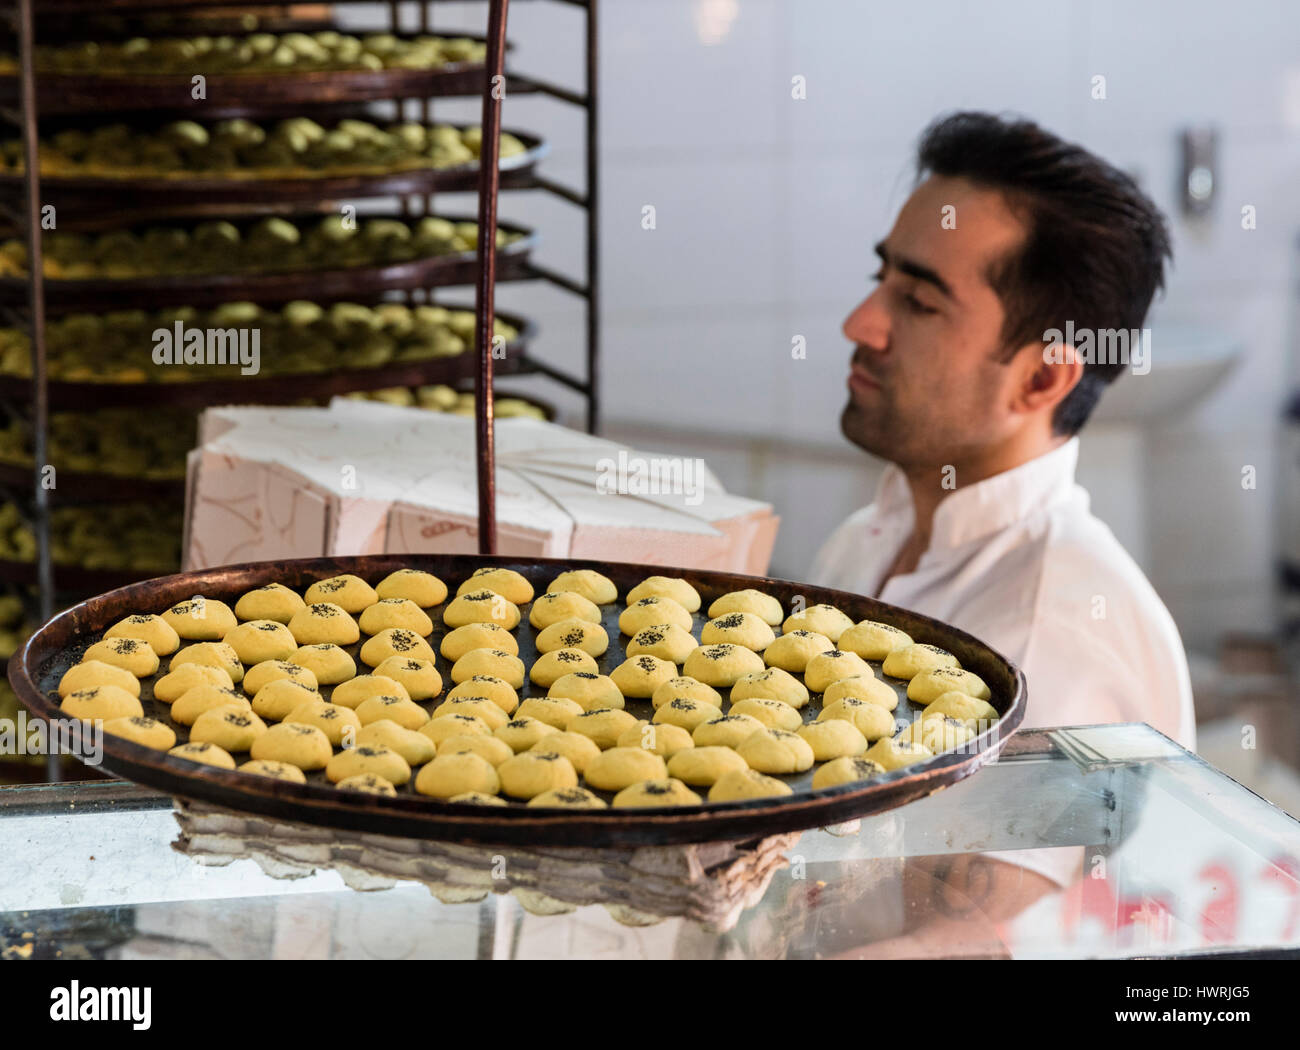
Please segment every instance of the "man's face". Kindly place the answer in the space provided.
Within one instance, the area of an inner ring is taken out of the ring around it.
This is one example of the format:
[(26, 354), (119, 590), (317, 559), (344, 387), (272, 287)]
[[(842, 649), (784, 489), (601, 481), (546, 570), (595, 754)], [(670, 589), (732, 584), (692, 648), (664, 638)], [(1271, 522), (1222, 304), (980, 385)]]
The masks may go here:
[(1005, 311), (987, 279), (990, 264), (1018, 248), (1026, 234), (1023, 225), (1007, 208), (1000, 195), (959, 178), (931, 177), (917, 188), (901, 210), (891, 231), (877, 249), (880, 257), (877, 288), (845, 319), (843, 333), (855, 346), (849, 380), (849, 400), (840, 418), (844, 436), (864, 449), (907, 468), (958, 463), (1006, 438), (1018, 420), (1010, 410), (1015, 382), (1012, 370), (1002, 362), (1000, 335)]

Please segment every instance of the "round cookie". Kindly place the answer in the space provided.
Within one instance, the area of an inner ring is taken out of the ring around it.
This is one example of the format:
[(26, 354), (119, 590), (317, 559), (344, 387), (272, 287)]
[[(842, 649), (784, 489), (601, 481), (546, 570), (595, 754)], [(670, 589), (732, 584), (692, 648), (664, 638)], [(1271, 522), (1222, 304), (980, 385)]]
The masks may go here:
[(420, 727), (419, 732), (431, 740), (440, 749), (448, 739), (461, 736), (491, 736), (493, 730), (489, 724), (469, 713), (454, 713), (435, 717)]
[(365, 634), (376, 635), (385, 630), (398, 629), (410, 632), (425, 638), (433, 632), (434, 626), (428, 614), (411, 600), (402, 598), (383, 598), (362, 611), (358, 620), (359, 627)]
[(295, 614), (305, 607), (306, 601), (294, 591), (277, 582), (274, 582), (247, 592), (237, 600), (234, 610), (236, 617), (240, 620), (270, 620), (287, 625)]
[(609, 676), (587, 672), (576, 672), (564, 676), (553, 683), (546, 694), (551, 697), (561, 697), (573, 700), (585, 711), (607, 708), (622, 709), (625, 705), (624, 697), (618, 687)]
[(83, 656), (83, 660), (97, 660), (125, 670), (139, 678), (152, 676), (159, 669), (159, 659), (157, 654), (147, 641), (136, 638), (117, 637), (104, 639), (89, 646)]
[(823, 695), (823, 709), (843, 699), (852, 699), (873, 703), (889, 711), (896, 710), (898, 703), (898, 697), (894, 689), (884, 682), (872, 676), (854, 675), (837, 681), (828, 686)]
[(497, 593), (487, 588), (480, 588), (457, 595), (444, 609), (443, 620), (446, 627), (457, 628), (474, 623), (495, 623), (507, 630), (513, 630), (520, 623), (521, 615), (517, 606)]
[(797, 709), (790, 705), (776, 700), (751, 697), (732, 702), (728, 713), (753, 717), (769, 728), (776, 728), (791, 732), (795, 731), (804, 723)]
[(493, 675), (482, 674), (473, 676), (454, 686), (447, 694), (446, 699), (450, 700), (468, 696), (485, 697), (497, 705), (507, 715), (513, 715), (519, 707), (519, 699), (516, 690), (505, 680)]
[(244, 710), (252, 711), (250, 701), (241, 693), (232, 688), (207, 684), (200, 684), (189, 689), (172, 704), (170, 713), (173, 720), (183, 725), (193, 725), (200, 716), (210, 710), (231, 706), (242, 706)]
[(861, 755), (868, 748), (868, 741), (852, 722), (842, 719), (830, 719), (802, 726), (797, 734), (808, 743), (816, 760), (820, 762)]
[(526, 804), (531, 807), (546, 808), (578, 808), (599, 809), (608, 808), (605, 801), (582, 787), (572, 787), (546, 791), (532, 797)]
[(161, 614), (161, 618), (177, 633), (180, 639), (195, 641), (217, 641), (238, 623), (235, 613), (222, 601), (201, 596), (196, 596), (191, 599), (179, 602)]
[(510, 717), (501, 707), (488, 697), (480, 695), (464, 695), (455, 697), (448, 697), (431, 712), (434, 719), (451, 714), (460, 714), (469, 715), (479, 719), (495, 730), (504, 726), (510, 721)]
[(780, 601), (774, 597), (754, 589), (745, 589), (725, 594), (717, 599), (709, 606), (708, 615), (711, 620), (738, 612), (754, 615), (772, 628), (782, 623), (784, 613)]
[(703, 627), (701, 633), (701, 644), (708, 645), (725, 643), (737, 645), (760, 653), (775, 640), (775, 635), (770, 625), (754, 614), (742, 612), (731, 612), (710, 620)]
[(615, 746), (619, 736), (629, 728), (635, 725), (637, 721), (628, 711), (617, 709), (594, 709), (574, 717), (566, 726), (566, 731), (575, 732), (588, 737), (603, 751)]
[(355, 776), (369, 774), (379, 777), (397, 786), (407, 783), (411, 775), (411, 767), (402, 756), (392, 749), (382, 746), (359, 745), (338, 752), (331, 757), (325, 768), (326, 777), (333, 783)]
[(289, 658), (289, 662), (299, 665), (312, 672), (320, 686), (337, 685), (356, 676), (356, 665), (351, 655), (334, 643), (313, 643), (301, 646)]
[(782, 781), (752, 769), (731, 771), (719, 777), (710, 790), (708, 796), (708, 801), (713, 803), (792, 795), (792, 789)]
[(314, 602), (295, 613), (287, 627), (299, 646), (327, 643), (344, 646), (356, 643), (360, 637), (360, 628), (350, 614), (339, 605), (328, 602)]
[(767, 647), (763, 655), (764, 660), (768, 666), (779, 668), (788, 672), (799, 673), (803, 672), (811, 658), (823, 652), (833, 650), (835, 647), (828, 637), (820, 633), (803, 630), (798, 630), (782, 635)]
[(639, 747), (652, 752), (667, 760), (679, 751), (694, 747), (694, 743), (688, 730), (680, 726), (669, 724), (654, 724), (643, 721), (639, 722), (625, 731), (616, 740), (616, 747)]
[(443, 637), (439, 650), (443, 657), (453, 663), (468, 652), (480, 648), (495, 649), (518, 655), (519, 649), (518, 642), (510, 631), (498, 624), (485, 622), (467, 624), (450, 631)]
[(103, 725), (103, 733), (129, 740), (140, 745), (160, 750), (168, 750), (176, 745), (176, 734), (170, 727), (152, 718), (139, 715), (107, 719)]
[(963, 721), (942, 715), (930, 715), (916, 720), (895, 738), (900, 742), (920, 743), (936, 755), (941, 753), (959, 748), (977, 735), (975, 729)]
[(252, 710), (262, 719), (280, 722), (305, 702), (322, 699), (318, 691), (292, 679), (283, 678), (270, 681), (252, 696)]
[(243, 706), (233, 704), (210, 709), (200, 714), (191, 727), (189, 736), (190, 742), (204, 742), (211, 743), (230, 753), (248, 751), (257, 738), (267, 731), (267, 726), (253, 711)]
[(560, 649), (569, 648), (579, 649), (594, 657), (602, 656), (607, 650), (609, 642), (607, 633), (602, 625), (578, 618), (567, 618), (551, 624), (542, 630), (535, 639), (535, 646), (538, 652), (543, 654)]
[(524, 701), (518, 708), (518, 716), (533, 718), (552, 726), (561, 731), (573, 717), (582, 713), (583, 708), (573, 700), (561, 697), (533, 697)]
[(566, 675), (579, 672), (599, 673), (599, 667), (594, 657), (581, 649), (573, 648), (563, 648), (542, 654), (529, 670), (529, 680), (538, 687), (547, 688)]
[(534, 628), (540, 630), (568, 619), (579, 619), (598, 624), (602, 621), (601, 612), (595, 604), (576, 592), (548, 592), (534, 600), (529, 617), (529, 623)]
[(115, 685), (138, 697), (141, 691), (140, 680), (126, 669), (97, 660), (84, 660), (67, 670), (59, 681), (58, 692), (62, 698), (73, 692), (93, 688), (103, 685)]
[(664, 759), (652, 751), (638, 747), (615, 747), (604, 751), (587, 766), (584, 777), (589, 784), (599, 790), (616, 792), (644, 780), (666, 778), (667, 771)]
[(197, 685), (214, 685), (233, 690), (231, 676), (224, 669), (197, 663), (186, 663), (154, 681), (154, 698), (165, 703), (172, 704), (187, 691)]
[(454, 796), (446, 801), (454, 803), (484, 806), (508, 806), (509, 804), (505, 799), (475, 791), (471, 791)]
[(330, 740), (324, 731), (313, 725), (289, 722), (283, 722), (269, 727), (266, 732), (258, 736), (250, 749), (250, 755), (253, 759), (279, 762), (292, 765), (305, 771), (324, 769), (333, 753)]
[(935, 671), (943, 667), (959, 668), (956, 656), (936, 646), (923, 643), (914, 643), (890, 652), (884, 659), (882, 666), (883, 673), (891, 677), (909, 680), (922, 673)]
[(933, 752), (923, 745), (906, 741), (900, 741), (890, 737), (878, 739), (861, 757), (874, 761), (886, 771), (890, 772), (924, 760), (933, 757)]
[(962, 692), (953, 691), (942, 694), (924, 708), (922, 718), (939, 715), (958, 719), (977, 728), (985, 728), (978, 725), (980, 721), (992, 723), (1000, 717), (996, 709), (985, 700), (978, 699)]
[(255, 695), (266, 685), (275, 680), (290, 680), (313, 690), (318, 689), (318, 683), (313, 672), (306, 668), (286, 660), (268, 660), (250, 667), (243, 677), (242, 684), (244, 691), (251, 696)]
[(924, 672), (913, 677), (908, 683), (907, 698), (914, 703), (929, 704), (947, 692), (953, 691), (965, 693), (976, 699), (987, 701), (991, 698), (991, 691), (982, 678), (972, 672), (960, 668), (945, 667), (929, 672)]
[(179, 648), (180, 638), (174, 628), (160, 617), (153, 614), (134, 614), (117, 622), (105, 632), (104, 638), (126, 637), (144, 641), (160, 656), (169, 655)]
[(834, 643), (843, 633), (854, 625), (853, 620), (836, 607), (826, 604), (815, 604), (790, 615), (782, 624), (783, 635), (798, 631), (808, 631), (826, 636)]
[(515, 718), (494, 729), (494, 736), (508, 745), (516, 753), (528, 751), (547, 735), (555, 734), (560, 731), (553, 726), (534, 718), (525, 716)]
[(414, 731), (430, 720), (429, 712), (410, 699), (397, 696), (373, 696), (364, 701), (354, 710), (363, 727), (377, 721), (390, 720), (405, 729)]
[(236, 769), (236, 762), (230, 754), (220, 747), (212, 743), (191, 741), (169, 749), (168, 754), (196, 763), (232, 770)]
[(662, 576), (650, 576), (635, 586), (626, 594), (626, 602), (629, 606), (645, 597), (665, 597), (674, 600), (688, 612), (693, 613), (700, 609), (701, 599), (697, 590), (685, 579)]
[(635, 602), (630, 602), (620, 615), (618, 623), (621, 634), (632, 636), (644, 628), (665, 624), (673, 624), (687, 631), (693, 630), (694, 622), (691, 613), (671, 598), (651, 596)]
[(678, 675), (658, 685), (651, 697), (652, 704), (656, 709), (673, 699), (679, 698), (697, 700), (721, 708), (722, 702), (721, 694), (711, 686), (685, 675)]
[(816, 790), (864, 780), (884, 773), (885, 769), (873, 760), (860, 757), (842, 757), (830, 761), (818, 768), (814, 774), (811, 787)]
[(700, 805), (703, 800), (699, 795), (689, 789), (680, 779), (667, 778), (642, 782), (628, 787), (618, 793), (615, 797), (612, 804), (614, 808), (647, 808)]
[(360, 649), (360, 655), (362, 662), (373, 668), (394, 656), (408, 658), (427, 660), (436, 665), (435, 654), (427, 641), (414, 631), (404, 628), (391, 627), (383, 629), (365, 642)]
[(445, 739), (438, 747), (438, 753), (448, 755), (464, 753), (473, 753), (483, 758), (496, 767), (514, 755), (513, 749), (503, 741), (491, 735), (454, 735)]
[(843, 650), (853, 652), (867, 660), (883, 660), (893, 651), (912, 644), (911, 636), (901, 630), (888, 624), (868, 620), (864, 620), (847, 629), (836, 642), (837, 647)]
[(660, 706), (653, 715), (652, 724), (659, 725), (665, 724), (677, 726), (691, 733), (701, 723), (722, 717), (723, 713), (720, 708), (704, 701), (699, 701), (686, 698), (675, 698)]
[(316, 582), (309, 587), (304, 594), (305, 601), (309, 606), (314, 603), (331, 603), (349, 614), (356, 614), (379, 601), (378, 593), (367, 583), (353, 574), (344, 574)]
[(238, 771), (255, 775), (264, 776), (296, 783), (306, 783), (306, 779), (302, 770), (295, 766), (286, 763), (262, 759), (253, 759), (238, 766)]
[(733, 704), (739, 700), (752, 699), (774, 700), (798, 709), (804, 707), (810, 699), (809, 691), (801, 681), (783, 669), (772, 667), (759, 672), (743, 676), (733, 685), (730, 695)]
[(122, 718), (143, 717), (144, 713), (141, 701), (135, 696), (118, 686), (107, 684), (71, 692), (61, 700), (60, 710), (70, 717), (89, 722), (100, 720), (106, 722)]
[(801, 735), (783, 730), (764, 727), (745, 738), (735, 750), (746, 762), (750, 768), (762, 773), (783, 775), (803, 772), (811, 768), (815, 760), (815, 754), (810, 742)]
[(253, 665), (267, 661), (286, 660), (296, 651), (298, 644), (289, 630), (284, 624), (268, 619), (246, 621), (236, 626), (223, 637), (222, 642), (234, 650), (242, 664)]
[(891, 736), (895, 730), (895, 721), (889, 710), (878, 704), (848, 696), (824, 707), (818, 716), (817, 721), (844, 720), (849, 722), (869, 741)]
[(517, 606), (525, 604), (533, 600), (534, 588), (526, 578), (515, 570), (501, 567), (484, 567), (477, 570), (458, 587), (457, 596), (485, 588), (498, 594)]
[(284, 723), (310, 725), (319, 729), (326, 735), (332, 747), (342, 747), (345, 739), (354, 740), (356, 734), (361, 728), (361, 723), (356, 713), (350, 709), (323, 701), (309, 701), (296, 708), (284, 721)]
[(578, 593), (596, 605), (614, 604), (618, 598), (617, 586), (609, 578), (594, 570), (588, 569), (563, 571), (546, 588), (547, 593), (566, 592)]
[(741, 714), (730, 714), (701, 723), (692, 731), (692, 738), (697, 748), (716, 746), (735, 748), (754, 732), (765, 729), (762, 723), (752, 717)]
[(409, 600), (422, 609), (426, 609), (442, 603), (447, 597), (448, 589), (445, 583), (434, 574), (421, 570), (405, 568), (394, 571), (382, 580), (375, 588), (376, 593), (380, 599), (396, 598)]
[(576, 788), (578, 784), (577, 772), (567, 758), (561, 754), (553, 752), (524, 751), (516, 754), (496, 768), (504, 794), (521, 799), (530, 799), (544, 792), (567, 788)]
[(764, 671), (764, 658), (748, 648), (725, 643), (697, 647), (687, 658), (683, 667), (684, 674), (714, 687), (729, 688), (745, 675)]
[(850, 677), (874, 677), (874, 673), (870, 665), (855, 653), (836, 649), (832, 649), (813, 656), (808, 662), (804, 671), (804, 683), (812, 693), (823, 693), (830, 685), (839, 680)]
[(396, 791), (393, 785), (379, 776), (372, 774), (358, 774), (339, 781), (335, 786), (339, 789), (388, 796), (396, 796)]
[(636, 633), (627, 644), (625, 651), (628, 658), (647, 653), (675, 664), (682, 664), (697, 647), (696, 639), (690, 632), (674, 624), (661, 624), (644, 628)]
[(362, 702), (375, 696), (394, 696), (409, 699), (409, 694), (405, 686), (395, 679), (375, 674), (357, 676), (335, 687), (330, 696), (330, 702), (356, 710)]
[(470, 651), (455, 662), (450, 673), (452, 681), (459, 684), (477, 675), (489, 675), (505, 681), (514, 689), (522, 688), (525, 678), (525, 668), (521, 658), (503, 650), (478, 649)]
[(195, 643), (185, 647), (173, 655), (169, 663), (169, 671), (174, 672), (182, 666), (191, 663), (218, 668), (226, 672), (232, 685), (242, 683), (245, 671), (243, 665), (233, 647), (219, 641)]
[(667, 770), (670, 776), (694, 787), (705, 787), (713, 785), (717, 779), (729, 771), (749, 769), (746, 761), (731, 748), (719, 746), (697, 746), (676, 752), (667, 762)]
[(390, 657), (373, 669), (372, 676), (390, 678), (400, 683), (406, 690), (412, 700), (420, 701), (434, 698), (441, 693), (443, 685), (442, 679), (432, 661), (400, 657)]
[(677, 676), (677, 668), (674, 663), (646, 654), (627, 659), (611, 672), (610, 678), (624, 698), (645, 699), (650, 697), (658, 686), (670, 678)]
[(592, 760), (603, 752), (592, 739), (579, 733), (562, 731), (543, 735), (529, 750), (537, 752), (544, 752), (561, 754), (568, 759), (580, 776)]

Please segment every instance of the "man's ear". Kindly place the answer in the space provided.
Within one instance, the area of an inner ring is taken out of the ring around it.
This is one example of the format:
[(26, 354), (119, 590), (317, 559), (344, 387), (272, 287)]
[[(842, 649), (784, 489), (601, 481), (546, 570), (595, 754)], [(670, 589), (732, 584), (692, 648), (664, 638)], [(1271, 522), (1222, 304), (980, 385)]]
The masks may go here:
[(1017, 371), (1011, 407), (1013, 411), (1027, 414), (1052, 413), (1057, 405), (1067, 397), (1081, 379), (1085, 367), (1074, 347), (1067, 344), (1035, 342), (1022, 347), (1013, 360)]

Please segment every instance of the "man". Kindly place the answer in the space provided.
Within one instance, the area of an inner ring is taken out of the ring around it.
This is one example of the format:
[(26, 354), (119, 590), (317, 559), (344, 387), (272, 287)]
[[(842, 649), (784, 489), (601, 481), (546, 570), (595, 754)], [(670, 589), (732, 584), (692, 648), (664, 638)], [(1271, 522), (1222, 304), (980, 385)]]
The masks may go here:
[[(1025, 121), (1010, 122), (982, 113), (959, 113), (936, 121), (923, 135), (917, 160), (921, 180), (878, 251), (877, 287), (847, 318), (842, 331), (855, 346), (841, 426), (849, 441), (890, 462), (872, 504), (851, 516), (831, 537), (814, 562), (812, 582), (872, 595), (959, 626), (987, 642), (1025, 670), (1030, 693), (1024, 726), (1062, 726), (1144, 721), (1190, 749), (1196, 744), (1187, 664), (1175, 624), (1144, 576), (1107, 527), (1090, 513), (1087, 492), (1074, 482), (1079, 433), (1106, 386), (1128, 367), (1110, 334), (1140, 330), (1171, 250), (1163, 218), (1130, 178), (1091, 154)], [(1079, 352), (1056, 338), (1074, 332)], [(1097, 345), (1108, 347), (1110, 360), (1097, 360)]]

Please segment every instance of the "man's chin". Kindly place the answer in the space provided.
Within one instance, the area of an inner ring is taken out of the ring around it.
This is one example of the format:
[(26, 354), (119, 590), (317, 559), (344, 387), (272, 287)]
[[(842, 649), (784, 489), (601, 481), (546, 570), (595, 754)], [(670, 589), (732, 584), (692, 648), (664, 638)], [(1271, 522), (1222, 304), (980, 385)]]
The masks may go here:
[(885, 459), (890, 459), (891, 442), (887, 438), (887, 428), (882, 428), (879, 417), (872, 417), (850, 397), (841, 414), (840, 424), (842, 433), (848, 441), (867, 452)]

